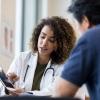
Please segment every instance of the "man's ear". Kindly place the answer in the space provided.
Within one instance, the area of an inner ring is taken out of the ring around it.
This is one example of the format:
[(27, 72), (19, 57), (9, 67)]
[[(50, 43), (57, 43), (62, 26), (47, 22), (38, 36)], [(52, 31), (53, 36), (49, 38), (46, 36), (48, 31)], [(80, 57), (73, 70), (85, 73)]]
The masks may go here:
[(90, 23), (87, 17), (85, 16), (83, 16), (83, 19), (81, 25), (83, 31), (85, 31), (90, 27)]

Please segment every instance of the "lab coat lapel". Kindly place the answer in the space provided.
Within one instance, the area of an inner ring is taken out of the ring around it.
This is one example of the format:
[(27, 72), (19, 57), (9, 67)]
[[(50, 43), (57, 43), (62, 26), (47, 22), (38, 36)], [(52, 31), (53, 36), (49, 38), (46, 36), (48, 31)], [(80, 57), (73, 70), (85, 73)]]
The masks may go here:
[(25, 88), (27, 89), (25, 90), (31, 90), (33, 82), (33, 80), (36, 68), (37, 64), (38, 57), (38, 53), (34, 53), (32, 54), (31, 54), (30, 58), (27, 64), (28, 67), (29, 65), (29, 68), (27, 72), (25, 83), (26, 86), (29, 86)]
[[(51, 59), (50, 59), (45, 70), (41, 80), (40, 87), (40, 89), (44, 88), (47, 84), (46, 83), (47, 80), (45, 76), (45, 72), (51, 65)], [(48, 79), (49, 81), (49, 76)], [(48, 74), (49, 74), (49, 73), (48, 72)]]

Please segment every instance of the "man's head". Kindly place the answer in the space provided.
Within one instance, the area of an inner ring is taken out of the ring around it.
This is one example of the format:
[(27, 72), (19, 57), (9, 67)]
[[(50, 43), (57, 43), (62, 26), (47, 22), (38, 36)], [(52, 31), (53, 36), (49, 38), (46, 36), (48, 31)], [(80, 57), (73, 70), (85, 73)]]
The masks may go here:
[(73, 13), (73, 14), (78, 21), (82, 27), (84, 27), (83, 31), (84, 30), (86, 30), (86, 28), (89, 28), (95, 25), (100, 24), (100, 0), (73, 0), (72, 3), (72, 4), (69, 8), (68, 10)]

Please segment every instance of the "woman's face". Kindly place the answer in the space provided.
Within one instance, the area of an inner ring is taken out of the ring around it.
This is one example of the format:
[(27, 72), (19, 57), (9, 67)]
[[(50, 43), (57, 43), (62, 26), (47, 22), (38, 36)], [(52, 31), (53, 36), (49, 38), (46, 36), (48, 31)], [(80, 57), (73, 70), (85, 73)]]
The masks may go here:
[(57, 49), (57, 43), (54, 37), (54, 34), (51, 28), (47, 25), (45, 25), (42, 29), (38, 39), (38, 51), (40, 55), (49, 56), (50, 56), (50, 55), (53, 51)]

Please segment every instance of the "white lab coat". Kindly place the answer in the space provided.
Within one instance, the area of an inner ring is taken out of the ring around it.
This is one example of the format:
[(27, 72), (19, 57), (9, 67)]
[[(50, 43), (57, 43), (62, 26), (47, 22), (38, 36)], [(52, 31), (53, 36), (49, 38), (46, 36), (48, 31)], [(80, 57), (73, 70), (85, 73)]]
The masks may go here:
[[(8, 71), (8, 73), (13, 72), (17, 74), (19, 77), (20, 75), (20, 79), (16, 82), (16, 86), (19, 87), (24, 88), (26, 92), (27, 91), (31, 91), (34, 77), (35, 72), (37, 64), (38, 54), (39, 53), (26, 52), (22, 52), (19, 54), (20, 55), (16, 57), (12, 63)], [(44, 75), (43, 73), (42, 79), (40, 83), (40, 91), (36, 90), (37, 91), (32, 91), (34, 95), (41, 95), (39, 96), (43, 95), (41, 96), (46, 95), (51, 95), (53, 88), (53, 87), (55, 83), (54, 81), (56, 77), (58, 77), (61, 73), (63, 67), (62, 63), (61, 65), (52, 65), (52, 68), (54, 68), (54, 75), (53, 77), (53, 72), (52, 70), (48, 70), (46, 74)], [(47, 66), (45, 70), (50, 67), (51, 64), (51, 60), (50, 60), (47, 65)], [(29, 66), (28, 71), (27, 68), (28, 66)], [(26, 74), (26, 78), (25, 76), (25, 72)], [(27, 73), (26, 73), (26, 69), (27, 71)], [(25, 79), (24, 81), (24, 77)]]

